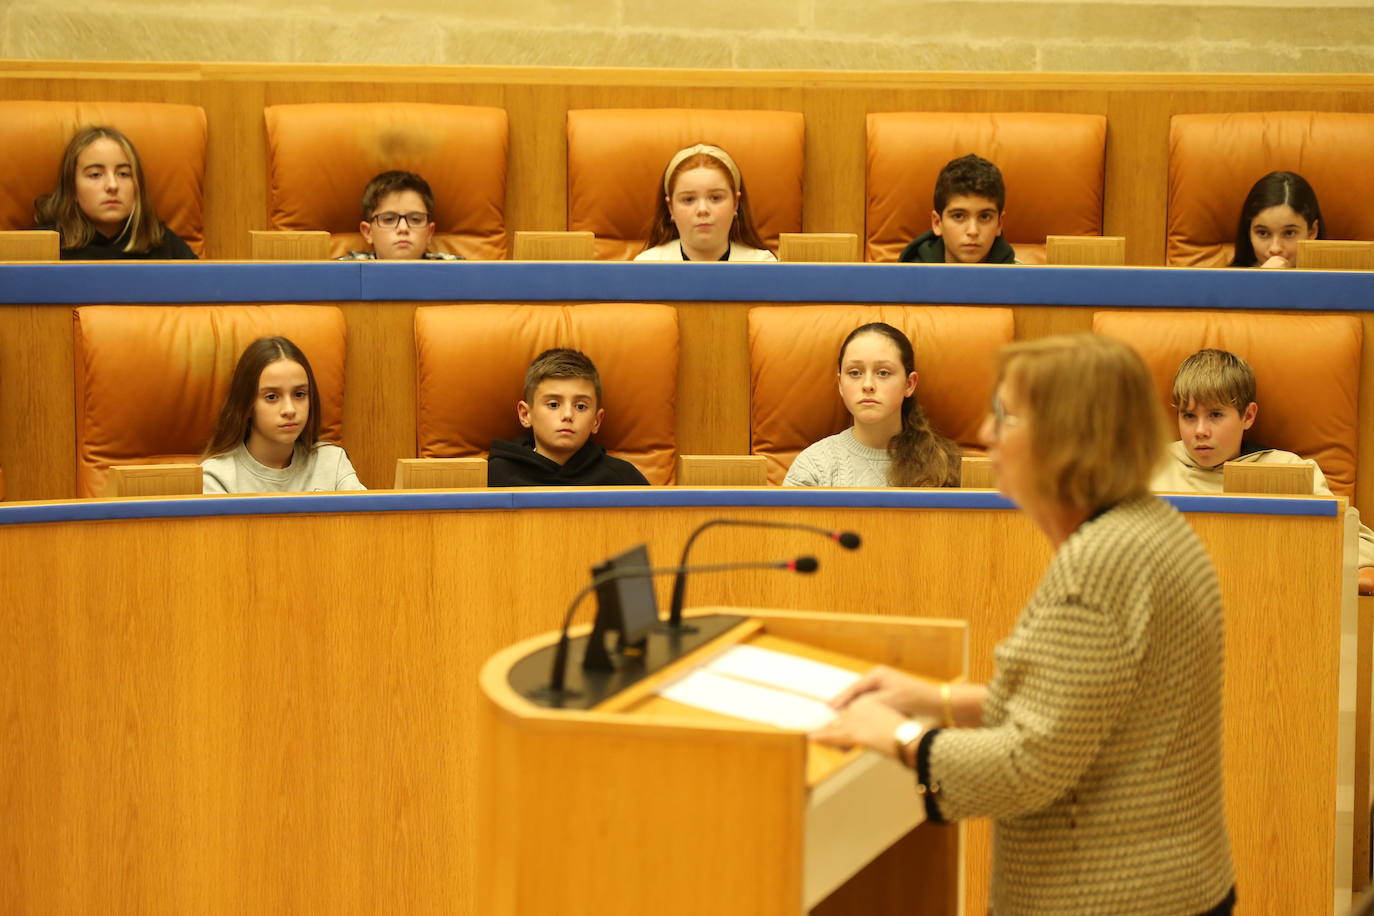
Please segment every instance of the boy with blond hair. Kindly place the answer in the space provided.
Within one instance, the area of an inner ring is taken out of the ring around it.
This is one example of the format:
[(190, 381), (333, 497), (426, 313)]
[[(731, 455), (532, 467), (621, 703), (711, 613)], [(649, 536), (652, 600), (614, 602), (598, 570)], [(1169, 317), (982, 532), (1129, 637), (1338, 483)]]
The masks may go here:
[[(1184, 360), (1173, 379), (1172, 402), (1176, 411), (1180, 440), (1168, 446), (1165, 458), (1151, 480), (1151, 490), (1166, 492), (1223, 492), (1223, 467), (1227, 461), (1261, 464), (1307, 464), (1313, 467), (1313, 495), (1329, 496), (1333, 495), (1318, 464), (1291, 452), (1269, 448), (1246, 439), (1245, 434), (1253, 425), (1258, 414), (1256, 377), (1248, 363), (1238, 355), (1221, 349), (1203, 349)], [(1360, 593), (1374, 595), (1374, 532), (1361, 523), (1359, 545)]]
[(648, 485), (648, 481), (632, 463), (610, 456), (605, 449), (589, 440), (600, 426), (604, 417), (601, 384), (596, 367), (586, 355), (575, 349), (557, 348), (544, 351), (529, 365), (524, 382), (524, 399), (517, 404), (517, 420), (529, 431), (516, 440), (498, 440), (493, 443), (488, 464), (488, 486), (495, 487), (540, 486), (619, 486)]

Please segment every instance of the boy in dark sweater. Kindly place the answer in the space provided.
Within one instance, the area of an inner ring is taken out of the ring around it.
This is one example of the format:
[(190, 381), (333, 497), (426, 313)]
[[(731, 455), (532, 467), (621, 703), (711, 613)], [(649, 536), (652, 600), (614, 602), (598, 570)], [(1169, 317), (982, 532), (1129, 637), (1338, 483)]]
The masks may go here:
[(611, 456), (589, 439), (600, 427), (605, 412), (600, 406), (602, 393), (599, 375), (592, 361), (580, 351), (557, 347), (541, 353), (529, 366), (525, 378), (524, 399), (517, 404), (518, 419), (529, 431), (516, 440), (493, 442), (488, 465), (488, 487), (542, 486), (607, 486), (648, 485), (648, 481), (633, 464)]
[(907, 245), (898, 258), (903, 262), (934, 263), (1016, 263), (1014, 249), (1002, 236), (1005, 199), (1005, 186), (999, 169), (992, 162), (971, 154), (950, 161), (940, 172), (935, 185), (931, 229)]

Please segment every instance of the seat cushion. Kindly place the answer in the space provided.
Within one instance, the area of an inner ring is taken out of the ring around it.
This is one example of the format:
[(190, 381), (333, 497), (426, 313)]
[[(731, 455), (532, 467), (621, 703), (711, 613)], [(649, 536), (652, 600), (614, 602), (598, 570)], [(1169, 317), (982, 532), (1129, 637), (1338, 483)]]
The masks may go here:
[(1294, 171), (1306, 178), (1316, 193), (1326, 225), (1326, 238), (1374, 241), (1374, 171), (1368, 167), (1369, 150), (1374, 149), (1374, 115), (1319, 112), (1258, 112), (1173, 116), (1170, 123), (1166, 263), (1173, 266), (1224, 266), (1231, 261), (1241, 208), (1252, 185), (1271, 171)]
[(836, 306), (755, 307), (748, 314), (751, 391), (751, 453), (767, 456), (769, 482), (780, 483), (797, 454), (808, 445), (851, 426), (853, 422), (838, 393), (838, 362), (840, 346), (851, 331), (864, 324), (881, 320), (903, 331), (913, 343), (919, 377), (917, 396), (934, 429), (965, 447), (979, 447), (978, 435), (992, 395), (995, 353), (1013, 337), (1013, 315), (1011, 309), (943, 306)]
[(274, 230), (310, 230), (331, 232), (331, 256), (367, 248), (359, 231), (362, 195), (369, 181), (379, 173), (395, 169), (415, 172), (429, 183), (436, 199), (434, 249), (484, 261), (507, 257), (505, 209), (509, 120), (504, 109), (453, 105), (391, 102), (387, 103), (335, 103), (279, 105), (264, 108), (268, 149), (268, 228)]
[[(1150, 312), (1110, 311), (1093, 314), (1093, 331), (1127, 341), (1144, 357), (1170, 418), (1177, 416), (1171, 404), (1172, 380), (1181, 362), (1201, 348), (1230, 350), (1248, 361), (1256, 375), (1258, 416), (1246, 438), (1272, 448), (1283, 449), (1317, 461), (1335, 494), (1353, 498), (1358, 444), (1358, 399), (1363, 329), (1359, 318), (1344, 316), (1273, 315), (1217, 312)], [(1176, 422), (1169, 424), (1172, 439), (1178, 439)]]
[(1004, 235), (1023, 263), (1043, 263), (1047, 235), (1102, 235), (1107, 118), (1100, 115), (1022, 112), (1010, 113), (902, 112), (867, 115), (866, 216), (867, 261), (895, 261), (907, 243), (930, 229), (934, 186), (940, 170), (951, 160), (972, 153), (992, 161), (1001, 170), (1006, 188)]
[(539, 352), (555, 347), (581, 349), (596, 364), (602, 383), (605, 418), (595, 439), (613, 454), (635, 464), (652, 485), (671, 484), (676, 458), (676, 400), (678, 353), (677, 311), (670, 306), (633, 304), (557, 306), (473, 305), (418, 307), (415, 313), (417, 376), (417, 454), (423, 458), (485, 456), (494, 440), (514, 438), (522, 431), (517, 419), (517, 402), (523, 399), (524, 372)]
[(672, 109), (598, 109), (567, 112), (568, 168), (568, 230), (594, 232), (597, 259), (629, 260), (644, 247), (658, 200), (663, 196), (663, 173), (674, 152), (699, 142), (717, 145), (729, 153), (739, 167), (756, 227), (765, 244), (776, 253), (779, 233), (802, 231), (802, 181), (804, 169), (804, 121), (801, 113), (779, 111)]
[(297, 344), (310, 360), (321, 398), (321, 438), (341, 444), (346, 334), (343, 312), (334, 306), (91, 306), (74, 309), (77, 496), (102, 496), (108, 465), (198, 461), (213, 431), (239, 357), (247, 345), (261, 336), (285, 336)]
[(34, 199), (55, 189), (63, 151), (78, 129), (88, 126), (113, 126), (129, 137), (140, 157), (150, 199), (160, 219), (182, 238), (199, 257), (205, 255), (203, 206), (207, 129), (205, 112), (197, 106), (148, 103), (18, 101), (0, 101), (0, 171), (5, 177), (0, 184), (0, 230), (34, 229)]

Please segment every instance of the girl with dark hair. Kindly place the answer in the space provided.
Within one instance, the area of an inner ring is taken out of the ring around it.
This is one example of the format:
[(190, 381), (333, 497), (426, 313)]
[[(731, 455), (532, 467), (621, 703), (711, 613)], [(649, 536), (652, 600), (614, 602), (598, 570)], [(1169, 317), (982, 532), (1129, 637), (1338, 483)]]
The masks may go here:
[(784, 485), (847, 487), (926, 487), (959, 486), (962, 456), (957, 444), (933, 431), (915, 395), (918, 380), (912, 344), (899, 329), (879, 322), (863, 325), (849, 334), (841, 348), (838, 363), (838, 389), (855, 423), (847, 430), (811, 445), (800, 453), (785, 476)]
[(1325, 239), (1325, 227), (1314, 190), (1302, 176), (1294, 172), (1276, 171), (1268, 174), (1255, 183), (1244, 201), (1236, 233), (1235, 254), (1229, 266), (1240, 267), (1289, 268), (1296, 265), (1298, 241), (1302, 239)]
[(58, 231), (60, 239), (60, 257), (65, 260), (146, 259), (193, 259), (197, 257), (180, 237), (159, 220), (150, 202), (138, 154), (129, 139), (114, 127), (97, 126), (80, 129), (69, 142), (61, 160), (56, 189), (34, 200), (37, 229)]
[(740, 172), (733, 159), (721, 148), (705, 144), (697, 144), (679, 151), (671, 159), (664, 173), (662, 196), (657, 195), (656, 212), (645, 248), (635, 257), (635, 261), (776, 261), (775, 256), (765, 247), (754, 225)]
[(303, 352), (286, 337), (258, 338), (247, 347), (237, 363), (217, 425), (202, 462), (205, 493), (309, 492), (364, 489), (342, 447), (317, 441), (320, 427), (320, 400), (312, 369)]

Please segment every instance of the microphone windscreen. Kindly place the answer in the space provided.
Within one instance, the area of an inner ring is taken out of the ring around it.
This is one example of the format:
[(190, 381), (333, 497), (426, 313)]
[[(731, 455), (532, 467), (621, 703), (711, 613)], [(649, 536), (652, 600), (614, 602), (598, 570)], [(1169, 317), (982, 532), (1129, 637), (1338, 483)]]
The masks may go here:
[(819, 564), (817, 560), (814, 556), (800, 556), (791, 561), (790, 567), (795, 571), (799, 573), (814, 573), (818, 568)]
[(861, 537), (856, 533), (851, 531), (837, 532), (836, 539), (841, 546), (847, 549), (852, 550), (857, 549), (861, 543)]

